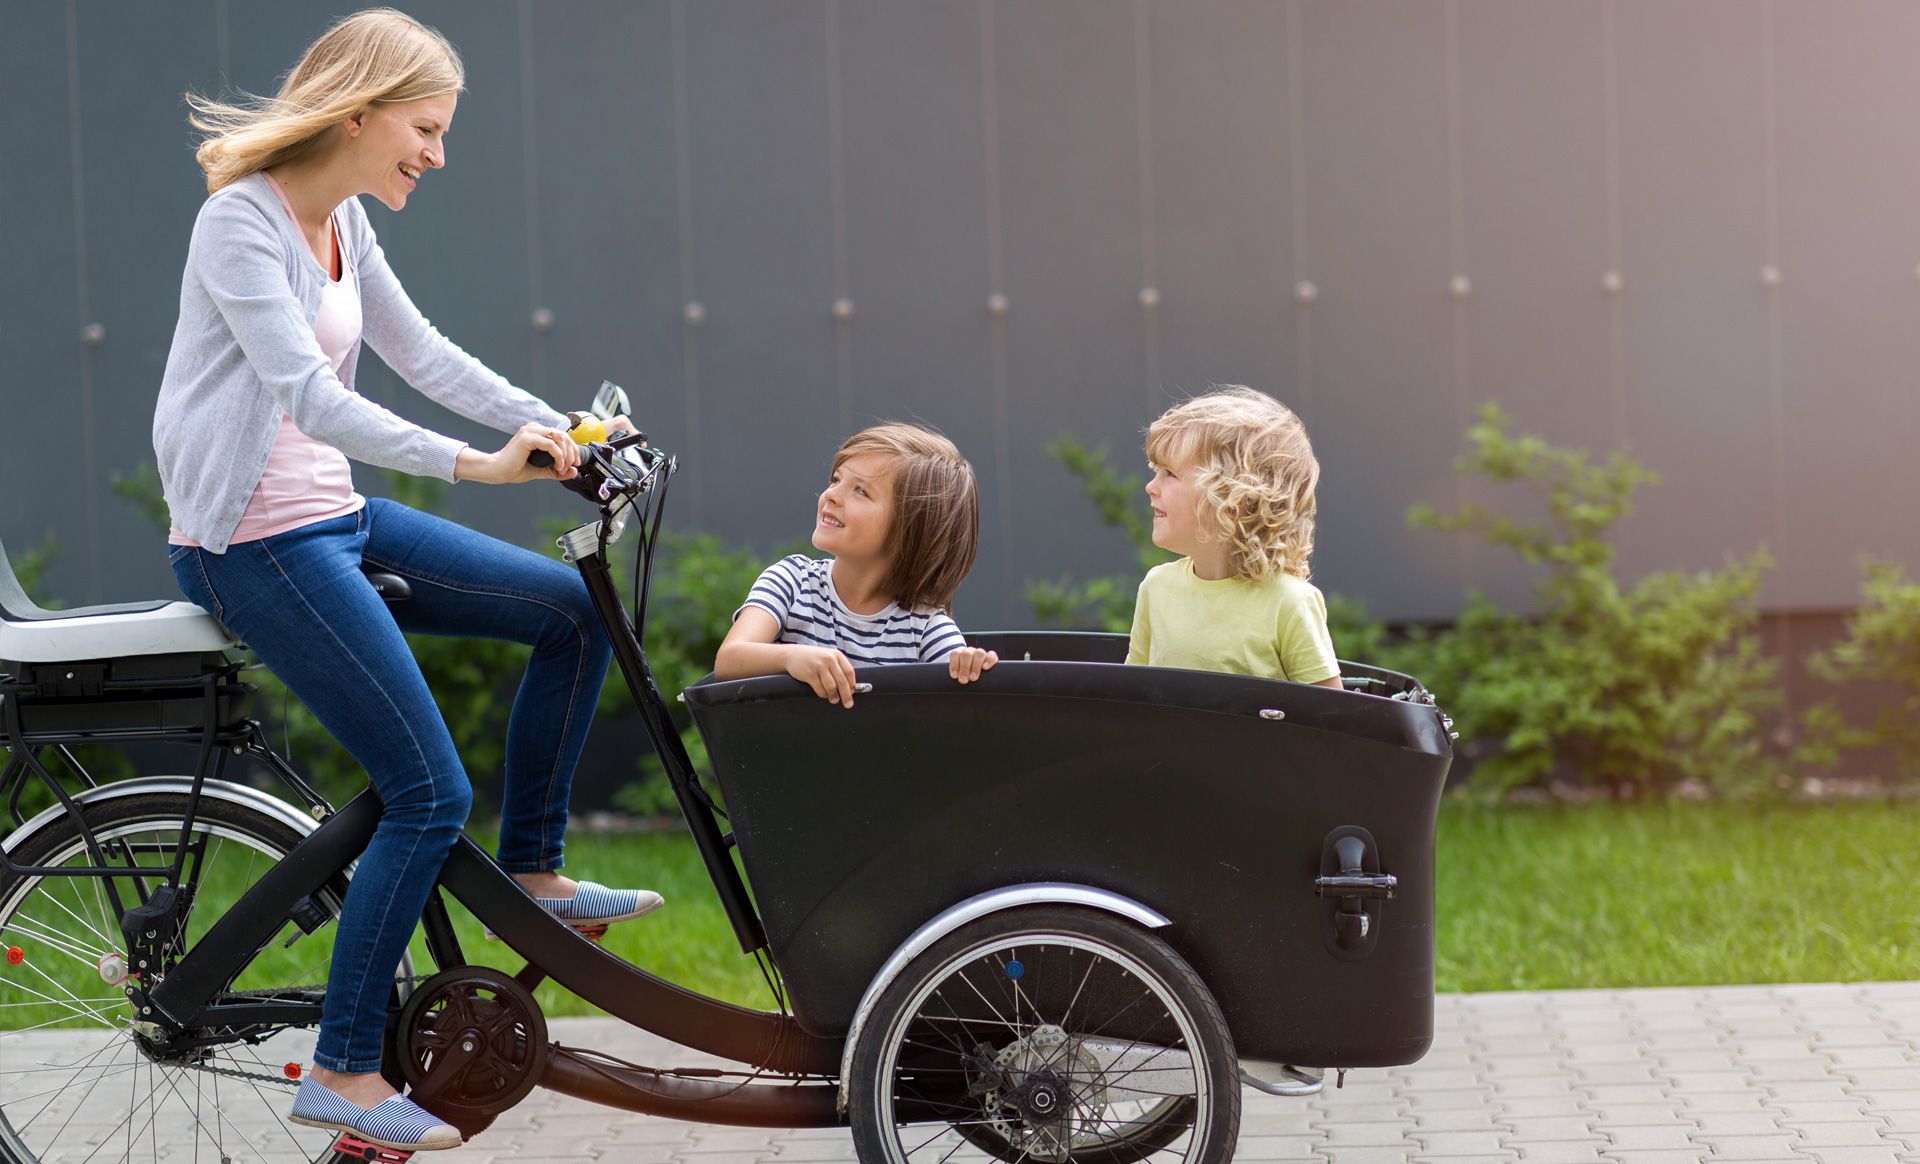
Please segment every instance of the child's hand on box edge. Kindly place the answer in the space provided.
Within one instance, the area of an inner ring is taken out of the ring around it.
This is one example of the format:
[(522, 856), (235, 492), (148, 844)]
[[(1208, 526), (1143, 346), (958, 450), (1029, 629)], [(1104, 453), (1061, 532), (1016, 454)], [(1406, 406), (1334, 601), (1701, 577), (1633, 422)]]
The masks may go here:
[(949, 673), (952, 678), (963, 684), (977, 680), (985, 671), (993, 668), (998, 663), (998, 655), (994, 651), (972, 647), (960, 647), (949, 655)]
[(789, 648), (786, 671), (789, 675), (806, 684), (819, 696), (848, 708), (852, 706), (856, 678), (853, 664), (842, 652), (831, 648), (797, 645)]

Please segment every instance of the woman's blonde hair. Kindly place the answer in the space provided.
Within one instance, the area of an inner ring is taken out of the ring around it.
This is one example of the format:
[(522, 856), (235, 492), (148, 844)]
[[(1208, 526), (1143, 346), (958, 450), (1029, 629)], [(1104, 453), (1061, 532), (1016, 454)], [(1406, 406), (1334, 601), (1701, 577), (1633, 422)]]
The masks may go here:
[(880, 589), (907, 610), (950, 610), (954, 594), (970, 570), (978, 549), (978, 497), (973, 469), (954, 444), (944, 436), (917, 425), (894, 422), (868, 428), (847, 439), (835, 455), (831, 467), (836, 473), (849, 458), (872, 453), (892, 464), (892, 511), (884, 546), (889, 568)]
[(255, 172), (296, 158), (313, 148), (325, 131), (371, 105), (408, 102), (462, 91), (465, 73), (457, 51), (439, 32), (391, 8), (370, 8), (343, 18), (321, 35), (306, 51), (273, 98), (246, 98), (238, 104), (218, 101), (192, 93), (185, 93), (191, 125), (207, 134), (196, 149), (196, 159), (206, 175), (208, 192), (215, 192)]
[(1304, 579), (1309, 578), (1319, 466), (1302, 423), (1292, 411), (1268, 395), (1243, 386), (1223, 386), (1171, 408), (1149, 427), (1145, 448), (1151, 464), (1184, 467), (1198, 498), (1203, 536), (1220, 538), (1229, 545), (1237, 574), (1258, 579), (1282, 572)]

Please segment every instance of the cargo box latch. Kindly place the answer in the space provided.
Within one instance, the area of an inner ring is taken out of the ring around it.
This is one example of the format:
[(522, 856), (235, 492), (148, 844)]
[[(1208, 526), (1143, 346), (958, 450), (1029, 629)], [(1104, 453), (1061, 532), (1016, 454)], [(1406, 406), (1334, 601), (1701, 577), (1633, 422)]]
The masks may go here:
[(1358, 960), (1370, 954), (1377, 942), (1385, 901), (1393, 898), (1397, 882), (1396, 876), (1381, 872), (1378, 849), (1369, 831), (1359, 826), (1342, 826), (1329, 833), (1324, 841), (1320, 875), (1315, 880), (1315, 893), (1326, 901), (1323, 910), (1323, 933), (1329, 952), (1344, 960)]

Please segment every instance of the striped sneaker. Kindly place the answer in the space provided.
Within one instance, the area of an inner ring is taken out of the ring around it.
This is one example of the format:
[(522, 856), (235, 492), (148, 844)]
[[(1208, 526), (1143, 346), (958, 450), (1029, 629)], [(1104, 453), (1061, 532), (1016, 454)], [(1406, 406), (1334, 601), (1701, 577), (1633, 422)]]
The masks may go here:
[(536, 897), (535, 902), (557, 918), (577, 928), (603, 926), (616, 922), (638, 918), (664, 905), (664, 898), (654, 891), (634, 889), (611, 889), (593, 882), (582, 881), (578, 883), (575, 895), (569, 899)]
[[(534, 897), (534, 901), (554, 917), (597, 940), (610, 924), (643, 916), (661, 907), (665, 899), (655, 891), (636, 889), (611, 889), (593, 882), (578, 882), (575, 895), (570, 898)], [(486, 940), (498, 940), (497, 936), (488, 928), (484, 933)]]
[(405, 1151), (428, 1151), (457, 1148), (462, 1144), (461, 1132), (403, 1096), (396, 1095), (371, 1108), (356, 1105), (310, 1077), (304, 1080), (296, 1093), (289, 1119), (295, 1124), (355, 1135), (378, 1146)]

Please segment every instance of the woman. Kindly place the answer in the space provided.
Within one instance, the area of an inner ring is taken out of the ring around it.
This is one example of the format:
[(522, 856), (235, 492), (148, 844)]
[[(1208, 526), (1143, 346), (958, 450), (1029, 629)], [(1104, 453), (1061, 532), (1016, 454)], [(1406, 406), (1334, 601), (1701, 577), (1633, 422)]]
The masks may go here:
[[(575, 883), (559, 875), (569, 787), (611, 653), (578, 574), (560, 563), (383, 499), (368, 501), (353, 492), (347, 458), (445, 480), (503, 484), (574, 476), (578, 457), (558, 412), (499, 377), (439, 334), (418, 312), (388, 267), (357, 196), (368, 193), (398, 212), (427, 171), (440, 168), (464, 73), (456, 52), (438, 33), (395, 11), (375, 8), (341, 20), (310, 47), (272, 100), (237, 107), (189, 95), (210, 195), (193, 227), (178, 321), (156, 409), (154, 440), (172, 523), (169, 560), (183, 592), (243, 638), (366, 769), (385, 809), (343, 903), (313, 1064), (294, 1101), (291, 1119), (405, 1150), (455, 1147), (460, 1133), (396, 1093), (378, 1073), (391, 978), (472, 800), (467, 775), (401, 631), (490, 636), (535, 648), (510, 714), (499, 859), (527, 891), (558, 916), (583, 926), (634, 918), (662, 904), (658, 894)], [(491, 454), (404, 420), (351, 389), (362, 338), (410, 385), (455, 412), (513, 435)], [(390, 610), (362, 575), (363, 565), (408, 578), (412, 599)], [(552, 469), (529, 467), (533, 451), (551, 454)]]

